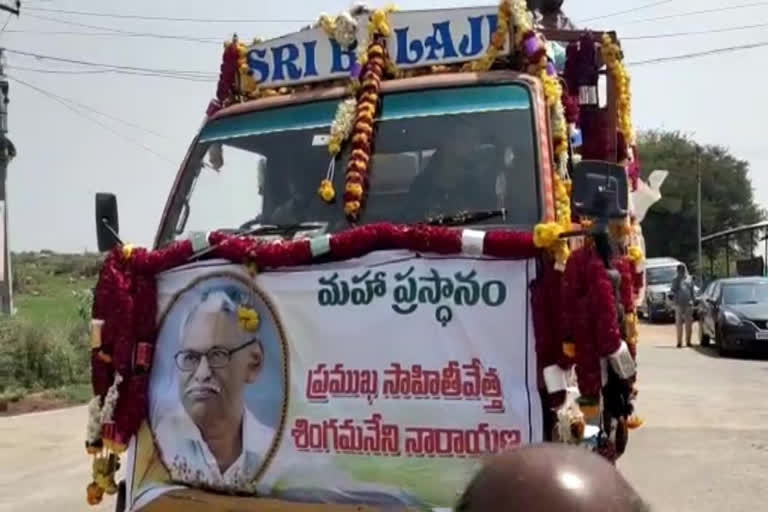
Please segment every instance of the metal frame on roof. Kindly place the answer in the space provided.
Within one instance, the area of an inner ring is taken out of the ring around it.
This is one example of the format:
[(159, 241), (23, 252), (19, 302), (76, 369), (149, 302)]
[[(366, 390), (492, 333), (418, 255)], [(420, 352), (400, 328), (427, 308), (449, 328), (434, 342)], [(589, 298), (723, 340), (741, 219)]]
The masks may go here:
[[(701, 243), (715, 242), (725, 238), (726, 272), (726, 278), (730, 277), (730, 245), (728, 241), (731, 237), (739, 234), (756, 231), (765, 230), (766, 232), (761, 240), (764, 244), (763, 264), (764, 268), (768, 262), (768, 221), (763, 221), (758, 223), (732, 228), (708, 235), (701, 238)], [(710, 257), (710, 268), (713, 268), (714, 259)]]
[(702, 243), (714, 241), (720, 238), (726, 238), (741, 233), (763, 229), (768, 229), (768, 221), (761, 222), (745, 226), (741, 226), (733, 228), (702, 237)]

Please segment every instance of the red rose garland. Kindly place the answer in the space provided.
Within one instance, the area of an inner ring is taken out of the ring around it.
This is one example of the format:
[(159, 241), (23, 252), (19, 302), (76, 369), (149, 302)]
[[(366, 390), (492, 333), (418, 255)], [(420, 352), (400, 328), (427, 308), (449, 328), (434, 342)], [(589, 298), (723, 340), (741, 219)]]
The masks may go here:
[[(572, 362), (568, 361), (564, 354), (563, 343), (562, 325), (558, 318), (561, 314), (561, 291), (562, 273), (556, 270), (552, 259), (548, 257), (542, 257), (538, 269), (538, 275), (531, 288), (532, 313), (535, 336), (535, 343), (537, 358), (539, 389), (546, 390), (546, 385), (544, 381), (544, 369), (553, 365), (558, 365), (563, 369), (568, 369), (572, 366)], [(552, 410), (562, 405), (565, 398), (565, 392), (549, 394), (548, 405)]]
[(598, 355), (602, 357), (607, 357), (617, 351), (621, 344), (621, 335), (618, 322), (615, 297), (613, 284), (603, 262), (598, 258), (593, 258), (589, 264), (588, 271), (591, 287), (589, 298), (590, 315), (595, 323), (597, 339)]
[(600, 359), (615, 353), (620, 347), (621, 337), (616, 312), (613, 285), (602, 260), (590, 244), (575, 251), (569, 259), (563, 278), (562, 294), (564, 336), (566, 341), (571, 341), (575, 347), (575, 359), (579, 388), (583, 398), (595, 400), (599, 398), (602, 387), (602, 379)]
[[(156, 286), (154, 277), (159, 273), (187, 263), (194, 251), (190, 241), (182, 241), (157, 251), (123, 248), (109, 254), (101, 271), (95, 294), (92, 312), (93, 318), (105, 321), (101, 333), (101, 344), (92, 350), (92, 381), (94, 394), (104, 399), (117, 374), (122, 377), (112, 422), (104, 425), (101, 441), (117, 453), (121, 453), (147, 416), (149, 375), (157, 334)], [(338, 260), (359, 257), (376, 250), (398, 249), (445, 254), (462, 253), (462, 230), (442, 227), (371, 224), (329, 236), (330, 259)], [(259, 268), (274, 268), (310, 264), (315, 257), (309, 240), (272, 243), (213, 232), (208, 239), (214, 247), (208, 258), (223, 258), (236, 263), (254, 263)], [(486, 232), (483, 244), (483, 254), (508, 259), (530, 259), (541, 253), (534, 245), (532, 233), (505, 231)]]
[(226, 43), (221, 66), (219, 80), (217, 85), (216, 98), (210, 102), (206, 112), (209, 117), (225, 106), (226, 103), (232, 95), (235, 86), (239, 55), (237, 40), (235, 38), (232, 42)]

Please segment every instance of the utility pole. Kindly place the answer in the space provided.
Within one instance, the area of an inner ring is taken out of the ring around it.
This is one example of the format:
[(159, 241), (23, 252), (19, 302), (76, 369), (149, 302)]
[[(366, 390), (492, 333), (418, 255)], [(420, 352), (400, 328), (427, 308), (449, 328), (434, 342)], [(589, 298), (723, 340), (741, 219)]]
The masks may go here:
[(697, 237), (698, 245), (698, 268), (697, 268), (700, 286), (704, 284), (703, 275), (703, 262), (702, 239), (702, 186), (701, 163), (701, 148), (697, 143), (696, 148), (696, 162), (697, 184), (697, 229), (698, 233)]
[(8, 137), (8, 125), (7, 120), (9, 97), (9, 82), (4, 72), (5, 62), (5, 51), (0, 47), (0, 228), (1, 232), (0, 237), (0, 257), (2, 261), (0, 268), (0, 313), (7, 315), (14, 314), (12, 287), (12, 279), (11, 256), (8, 233), (7, 173), (9, 163), (16, 154), (15, 147)]

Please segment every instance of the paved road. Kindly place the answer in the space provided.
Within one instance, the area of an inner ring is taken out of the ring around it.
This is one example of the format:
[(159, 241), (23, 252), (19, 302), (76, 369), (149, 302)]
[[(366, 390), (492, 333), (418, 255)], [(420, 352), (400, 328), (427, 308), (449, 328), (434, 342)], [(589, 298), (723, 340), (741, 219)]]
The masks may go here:
[[(765, 391), (768, 387), (768, 362), (759, 360), (721, 359), (708, 351), (674, 348), (672, 326), (642, 326), (639, 411), (646, 420), (646, 426), (633, 434), (627, 454), (620, 462), (621, 469), (658, 512), (751, 512), (768, 509), (768, 410), (765, 404)], [(112, 509), (112, 499), (97, 509), (84, 506), (84, 487), (89, 477), (89, 463), (82, 450), (86, 410), (81, 407), (71, 409), (12, 418), (0, 418), (0, 512), (101, 511)]]
[(641, 335), (638, 409), (647, 424), (631, 437), (627, 455), (620, 462), (620, 467), (626, 476), (654, 506), (654, 510), (665, 512), (707, 512), (711, 511), (750, 512), (768, 509), (768, 410), (764, 396), (768, 381), (768, 364), (765, 360), (721, 359), (714, 352), (696, 347), (692, 349), (675, 349), (674, 328), (670, 326), (643, 326)]

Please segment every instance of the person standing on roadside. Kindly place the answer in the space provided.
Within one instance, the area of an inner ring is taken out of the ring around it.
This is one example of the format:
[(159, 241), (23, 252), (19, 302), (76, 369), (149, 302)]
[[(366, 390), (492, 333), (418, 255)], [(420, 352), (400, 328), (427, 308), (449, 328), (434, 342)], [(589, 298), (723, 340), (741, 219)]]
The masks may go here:
[(675, 312), (677, 343), (677, 348), (682, 348), (683, 344), (682, 338), (683, 332), (685, 326), (686, 346), (691, 347), (694, 299), (695, 290), (692, 277), (688, 273), (685, 265), (681, 264), (677, 268), (677, 275), (673, 281), (671, 287), (672, 300), (674, 305)]

